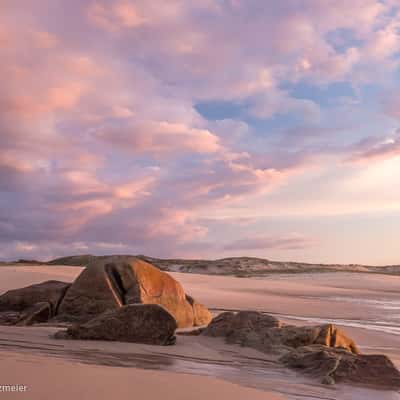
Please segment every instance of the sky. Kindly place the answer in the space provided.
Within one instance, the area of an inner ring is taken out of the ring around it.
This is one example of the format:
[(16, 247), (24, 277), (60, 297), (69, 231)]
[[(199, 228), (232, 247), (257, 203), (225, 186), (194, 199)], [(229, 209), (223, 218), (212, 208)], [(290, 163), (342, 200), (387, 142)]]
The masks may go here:
[(113, 0), (0, 0), (0, 259), (33, 258), (44, 259), (73, 254), (143, 254), (162, 257), (213, 258), (247, 255), (279, 260), (334, 263), (399, 264), (400, 210), (400, 2), (396, 0)]

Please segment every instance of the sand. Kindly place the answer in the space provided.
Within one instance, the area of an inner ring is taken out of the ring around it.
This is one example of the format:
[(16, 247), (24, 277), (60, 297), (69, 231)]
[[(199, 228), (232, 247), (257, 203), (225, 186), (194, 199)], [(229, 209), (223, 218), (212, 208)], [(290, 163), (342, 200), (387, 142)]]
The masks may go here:
[[(0, 399), (25, 398), (31, 400), (59, 399), (64, 400), (75, 398), (93, 400), (114, 398), (125, 399), (139, 396), (144, 399), (201, 399), (208, 398), (247, 399), (331, 399), (351, 400), (372, 399), (400, 399), (399, 393), (380, 392), (343, 385), (327, 387), (283, 368), (266, 355), (256, 351), (226, 344), (220, 339), (186, 336), (179, 336), (177, 345), (164, 347), (119, 343), (68, 341), (56, 341), (50, 337), (58, 328), (47, 327), (0, 327), (0, 385), (15, 383), (28, 385), (29, 391), (24, 393), (0, 393)], [(173, 273), (172, 275), (182, 283), (186, 291), (209, 307), (215, 309), (254, 309), (275, 313), (288, 322), (299, 324), (333, 320), (344, 328), (360, 345), (362, 351), (368, 353), (386, 353), (400, 366), (400, 332), (399, 325), (400, 295), (398, 291), (400, 277), (376, 275), (337, 273), (297, 275), (277, 275), (261, 280), (242, 278)], [(9, 289), (53, 279), (72, 281), (81, 271), (80, 267), (33, 266), (29, 267), (0, 267), (0, 293)]]
[(205, 377), (139, 369), (133, 368), (107, 367), (96, 365), (88, 365), (47, 357), (29, 356), (11, 352), (1, 352), (0, 375), (1, 381), (9, 383), (22, 383), (27, 386), (26, 392), (12, 393), (0, 393), (0, 397), (8, 400), (19, 399), (29, 399), (52, 400), (57, 399), (102, 400), (117, 399), (121, 400), (144, 399), (189, 400), (223, 398), (228, 398), (234, 400), (250, 399), (259, 400), (283, 400), (281, 396), (243, 387), (210, 377)]

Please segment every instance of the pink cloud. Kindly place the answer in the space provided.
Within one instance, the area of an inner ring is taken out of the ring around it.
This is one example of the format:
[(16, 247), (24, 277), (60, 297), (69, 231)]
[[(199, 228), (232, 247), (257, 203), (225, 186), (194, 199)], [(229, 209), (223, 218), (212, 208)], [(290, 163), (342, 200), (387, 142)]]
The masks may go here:
[(44, 31), (32, 31), (31, 33), (33, 42), (35, 46), (41, 49), (50, 49), (54, 47), (58, 44), (58, 38), (54, 35), (48, 32)]
[(354, 162), (374, 162), (380, 160), (384, 160), (400, 156), (400, 134), (399, 129), (395, 134), (384, 138), (371, 138), (370, 140), (366, 140), (359, 143), (353, 151), (353, 155), (351, 156), (350, 160)]
[(152, 153), (156, 154), (169, 153), (174, 153), (182, 151), (188, 151), (196, 153), (215, 153), (220, 149), (219, 138), (206, 129), (193, 128), (181, 123), (173, 123), (165, 121), (158, 122), (133, 120), (125, 126), (120, 127), (100, 128), (95, 132), (96, 138), (103, 140), (114, 146), (116, 146), (125, 151), (133, 153)]
[(104, 2), (96, 1), (90, 4), (88, 11), (88, 17), (91, 22), (101, 28), (111, 32), (116, 32), (122, 28), (134, 28), (140, 26), (146, 22), (146, 18), (141, 17), (133, 2), (126, 0), (120, 0), (113, 2)]
[(77, 105), (85, 89), (85, 86), (81, 84), (75, 82), (71, 82), (64, 85), (56, 87), (52, 87), (48, 89), (47, 100), (45, 107), (47, 112), (56, 109), (71, 109)]
[(365, 55), (370, 58), (380, 60), (385, 59), (397, 53), (400, 49), (400, 41), (399, 32), (400, 22), (396, 21), (375, 32), (372, 38), (367, 44), (364, 49)]

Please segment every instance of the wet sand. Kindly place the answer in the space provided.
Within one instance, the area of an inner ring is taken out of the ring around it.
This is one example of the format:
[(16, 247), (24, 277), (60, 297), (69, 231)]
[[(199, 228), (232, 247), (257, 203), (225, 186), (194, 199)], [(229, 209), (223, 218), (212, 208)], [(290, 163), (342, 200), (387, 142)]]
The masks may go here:
[[(20, 383), (30, 385), (29, 393), (0, 394), (0, 399), (26, 398), (31, 400), (81, 398), (85, 399), (132, 398), (132, 393), (147, 399), (201, 399), (205, 396), (236, 399), (400, 399), (399, 393), (380, 392), (343, 385), (328, 387), (283, 368), (272, 358), (255, 350), (229, 345), (218, 339), (180, 335), (176, 346), (163, 347), (121, 343), (68, 341), (56, 341), (50, 337), (58, 328), (47, 327), (0, 327), (0, 383)], [(186, 291), (217, 312), (221, 309), (255, 309), (276, 314), (288, 322), (300, 324), (334, 320), (338, 324), (359, 343), (362, 351), (368, 353), (387, 353), (399, 366), (400, 356), (400, 334), (396, 329), (400, 320), (398, 306), (400, 277), (341, 273), (277, 276), (265, 279), (253, 279), (172, 273), (184, 286)], [(77, 267), (0, 267), (0, 293), (6, 290), (51, 279), (71, 281), (82, 271)], [(79, 390), (85, 397), (73, 396)]]
[(0, 397), (9, 400), (20, 399), (37, 400), (65, 400), (69, 399), (90, 400), (102, 400), (117, 399), (121, 400), (142, 399), (190, 400), (220, 398), (227, 398), (235, 400), (249, 399), (260, 400), (281, 400), (285, 398), (278, 395), (243, 387), (210, 377), (178, 374), (169, 372), (155, 371), (134, 368), (108, 367), (94, 364), (90, 365), (73, 362), (66, 360), (40, 356), (35, 356), (12, 352), (1, 352), (0, 365), (0, 374), (2, 382), (21, 383), (27, 386), (26, 392), (14, 393), (0, 393)]

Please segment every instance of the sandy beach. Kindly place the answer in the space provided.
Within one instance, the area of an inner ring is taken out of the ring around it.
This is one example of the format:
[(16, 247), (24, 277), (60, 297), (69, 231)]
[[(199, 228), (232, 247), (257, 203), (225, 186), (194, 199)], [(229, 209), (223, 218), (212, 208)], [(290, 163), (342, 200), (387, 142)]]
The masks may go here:
[[(0, 393), (0, 399), (25, 398), (31, 400), (61, 399), (80, 398), (85, 399), (132, 398), (132, 393), (147, 399), (202, 399), (206, 396), (233, 399), (380, 399), (400, 399), (400, 394), (388, 391), (376, 391), (365, 388), (352, 388), (346, 385), (325, 386), (276, 364), (269, 356), (254, 350), (226, 344), (221, 339), (193, 336), (178, 336), (177, 345), (164, 347), (122, 343), (54, 340), (51, 336), (59, 328), (46, 326), (26, 327), (4, 327), (0, 328), (0, 384), (24, 384), (29, 389), (24, 393)], [(355, 339), (364, 353), (386, 353), (400, 367), (400, 295), (398, 291), (400, 277), (352, 273), (336, 273), (293, 275), (276, 275), (263, 279), (242, 278), (172, 273), (187, 291), (216, 313), (223, 309), (234, 310), (250, 309), (269, 312), (290, 323), (299, 324), (334, 322)], [(82, 271), (79, 267), (43, 266), (12, 266), (0, 268), (0, 292), (51, 279), (71, 281)]]

